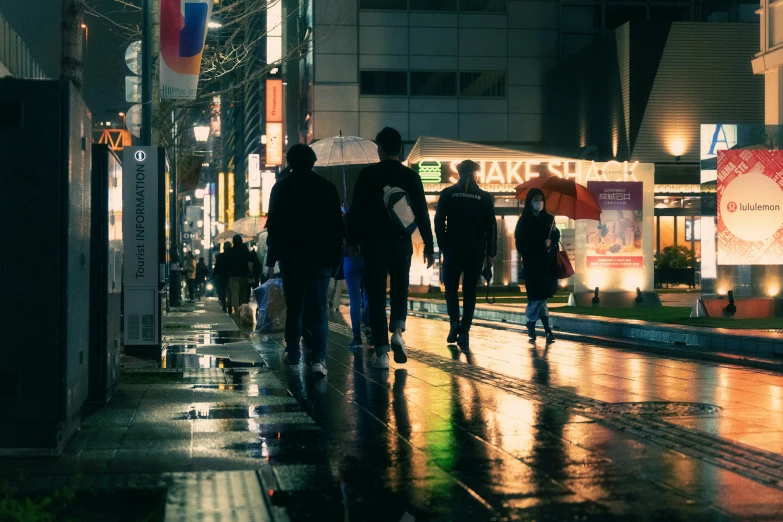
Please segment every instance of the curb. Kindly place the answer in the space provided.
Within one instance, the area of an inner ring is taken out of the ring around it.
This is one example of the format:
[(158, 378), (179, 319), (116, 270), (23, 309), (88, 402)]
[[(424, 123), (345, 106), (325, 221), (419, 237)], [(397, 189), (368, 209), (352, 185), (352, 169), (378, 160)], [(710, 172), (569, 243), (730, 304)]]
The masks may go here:
[[(771, 332), (764, 335), (747, 336), (743, 333), (734, 333), (729, 330), (671, 325), (633, 320), (622, 320), (599, 317), (578, 317), (550, 312), (553, 326), (561, 337), (569, 340), (599, 342), (604, 345), (626, 349), (636, 349), (718, 362), (735, 364), (773, 371), (783, 371), (783, 357), (779, 362), (771, 358), (783, 355), (783, 336)], [(480, 321), (482, 326), (512, 330), (521, 329), (525, 322), (524, 312), (520, 310), (499, 309), (479, 305), (476, 309), (474, 318)], [(408, 302), (409, 311), (447, 320), (446, 304), (440, 301), (415, 299)]]

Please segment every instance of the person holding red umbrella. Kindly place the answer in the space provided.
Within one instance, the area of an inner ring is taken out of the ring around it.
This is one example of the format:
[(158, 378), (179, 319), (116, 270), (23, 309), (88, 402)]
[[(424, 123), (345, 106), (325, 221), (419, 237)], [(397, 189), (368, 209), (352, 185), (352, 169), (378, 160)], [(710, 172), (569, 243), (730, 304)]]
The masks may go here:
[(535, 343), (536, 337), (535, 323), (540, 319), (546, 333), (547, 344), (554, 342), (555, 338), (550, 325), (547, 300), (554, 295), (557, 287), (556, 256), (560, 239), (560, 232), (554, 225), (555, 216), (545, 211), (546, 203), (543, 191), (537, 188), (532, 188), (527, 193), (522, 214), (515, 229), (516, 248), (523, 260), (524, 277), (528, 301), (526, 312), (527, 327), (530, 341)]

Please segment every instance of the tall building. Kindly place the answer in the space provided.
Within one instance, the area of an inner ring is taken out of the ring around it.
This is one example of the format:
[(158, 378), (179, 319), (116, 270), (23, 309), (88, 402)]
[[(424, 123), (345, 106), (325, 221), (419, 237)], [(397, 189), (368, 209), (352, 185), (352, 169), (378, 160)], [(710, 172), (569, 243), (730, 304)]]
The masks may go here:
[(27, 46), (24, 42), (2, 15), (0, 15), (0, 78), (5, 77), (13, 77), (23, 79), (42, 79), (46, 78), (44, 73), (31, 54)]
[[(370, 138), (382, 127), (388, 125), (399, 129), (406, 143), (406, 153), (419, 136), (430, 136), (517, 148), (529, 148), (541, 143), (546, 70), (594, 41), (597, 37), (631, 20), (665, 23), (707, 19), (701, 3), (695, 0), (623, 2), (612, 0), (515, 1), (511, 0), (314, 0), (290, 1), (287, 10), (299, 9), (298, 25), (314, 30), (315, 46), (299, 63), (298, 85), (292, 86), (290, 77), (287, 96), (299, 95), (301, 102), (296, 112), (287, 111), (287, 128), (308, 129), (299, 135), (312, 141), (342, 133)], [(307, 21), (312, 10), (314, 26)]]

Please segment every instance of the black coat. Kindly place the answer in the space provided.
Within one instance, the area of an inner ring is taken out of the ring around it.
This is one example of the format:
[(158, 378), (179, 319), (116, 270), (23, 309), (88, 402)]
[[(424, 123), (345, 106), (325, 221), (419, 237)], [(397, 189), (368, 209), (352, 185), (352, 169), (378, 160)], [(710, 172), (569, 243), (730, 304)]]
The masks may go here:
[(493, 197), (490, 193), (483, 191), (473, 179), (468, 180), (461, 178), (459, 182), (443, 190), (440, 194), (434, 219), (436, 236), (440, 250), (452, 248), (457, 248), (470, 251), (478, 250), (490, 257), (495, 257), (497, 249), (497, 231)]
[[(522, 258), (523, 264), (526, 290), (529, 301), (538, 301), (547, 299), (553, 296), (557, 288), (556, 267), (556, 255), (561, 234), (557, 228), (551, 228), (555, 217), (543, 211), (537, 217), (531, 212), (524, 212), (518, 221), (515, 232), (516, 247)], [(551, 249), (547, 251), (545, 243), (546, 239), (552, 239)]]

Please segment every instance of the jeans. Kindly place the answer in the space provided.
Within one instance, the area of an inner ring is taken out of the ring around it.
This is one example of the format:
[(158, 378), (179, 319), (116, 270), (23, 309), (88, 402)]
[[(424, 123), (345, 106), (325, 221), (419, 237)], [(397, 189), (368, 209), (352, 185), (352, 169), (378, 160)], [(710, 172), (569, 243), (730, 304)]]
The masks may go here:
[(327, 311), (327, 294), (331, 272), (329, 268), (321, 269), (298, 269), (290, 267), (286, 267), (282, 274), (287, 310), (285, 333), (286, 350), (292, 360), (298, 360), (300, 356), (299, 344), (303, 334), (303, 328), (310, 332), (306, 342), (312, 353), (313, 362), (324, 362), (326, 355), (326, 346), (328, 326)]
[(187, 284), (188, 300), (193, 301), (195, 297), (196, 289), (196, 280), (194, 279), (187, 279)]
[(538, 321), (542, 317), (548, 317), (549, 315), (547, 304), (547, 300), (540, 300), (536, 301), (529, 301), (525, 312), (526, 318), (528, 322), (534, 322)]
[[(408, 290), (412, 252), (412, 244), (410, 239), (372, 241), (363, 246), (365, 265), (366, 284), (369, 300), (370, 323), (377, 356), (389, 352), (389, 332), (398, 328), (404, 331), (406, 326)], [(386, 286), (387, 274), (390, 280), (390, 294), (391, 308), (390, 321), (387, 325), (386, 310)]]
[(462, 275), (463, 306), (462, 331), (468, 332), (472, 324), (476, 302), (476, 286), (481, 275), (484, 257), (484, 245), (479, 245), (475, 249), (459, 248), (447, 248), (443, 250), (443, 262), (442, 269), (448, 315), (452, 324), (460, 320), (460, 310), (458, 294), (459, 281)]
[(350, 305), (350, 315), (353, 337), (355, 339), (361, 339), (361, 325), (369, 325), (369, 314), (368, 295), (366, 290), (365, 277), (365, 265), (364, 260), (361, 256), (355, 261), (349, 257), (345, 257), (343, 268), (346, 284), (348, 290)]

